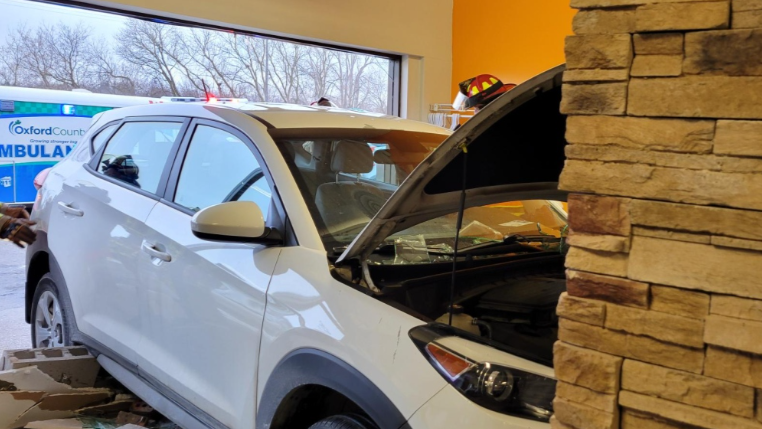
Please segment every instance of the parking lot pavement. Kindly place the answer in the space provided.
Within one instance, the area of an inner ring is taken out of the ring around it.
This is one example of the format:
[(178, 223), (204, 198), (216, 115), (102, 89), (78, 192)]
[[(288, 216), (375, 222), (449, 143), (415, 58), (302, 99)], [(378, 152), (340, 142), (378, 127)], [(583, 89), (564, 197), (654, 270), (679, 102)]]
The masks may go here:
[(0, 351), (10, 349), (29, 348), (31, 345), (29, 325), (24, 321), (24, 288), (25, 266), (25, 251), (6, 241), (0, 241)]

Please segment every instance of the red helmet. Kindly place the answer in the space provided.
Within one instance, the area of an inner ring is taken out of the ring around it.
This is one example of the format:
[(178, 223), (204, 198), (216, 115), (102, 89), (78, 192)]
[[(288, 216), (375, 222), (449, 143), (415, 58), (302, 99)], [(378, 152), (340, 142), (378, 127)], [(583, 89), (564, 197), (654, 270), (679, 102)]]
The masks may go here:
[(465, 108), (482, 107), (488, 104), (501, 94), (515, 87), (515, 84), (505, 84), (496, 77), (488, 74), (482, 74), (464, 81), (459, 84), (461, 94), (466, 97), (465, 104)]

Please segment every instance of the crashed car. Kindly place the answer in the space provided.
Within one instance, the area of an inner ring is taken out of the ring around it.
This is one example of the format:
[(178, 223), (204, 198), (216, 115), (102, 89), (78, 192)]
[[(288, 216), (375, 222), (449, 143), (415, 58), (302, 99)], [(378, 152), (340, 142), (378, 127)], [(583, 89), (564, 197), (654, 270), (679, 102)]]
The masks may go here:
[(72, 154), (48, 172), (34, 216), (40, 237), (28, 250), (26, 308), (35, 347), (86, 344), (107, 371), (151, 405), (184, 427), (255, 428), (549, 428), (555, 384), (551, 348), (557, 336), (556, 302), (565, 288), (563, 265), (567, 224), (565, 194), (556, 188), (564, 160), (565, 117), (559, 113), (562, 66), (535, 77), (498, 98), (452, 135), (440, 127), (391, 117), (332, 108), (250, 103), (163, 104), (119, 109), (101, 114)]

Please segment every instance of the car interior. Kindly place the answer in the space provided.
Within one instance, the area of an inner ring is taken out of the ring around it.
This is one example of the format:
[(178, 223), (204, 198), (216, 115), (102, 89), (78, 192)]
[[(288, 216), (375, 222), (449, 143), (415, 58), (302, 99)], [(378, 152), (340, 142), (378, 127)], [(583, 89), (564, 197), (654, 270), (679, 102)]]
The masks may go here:
[[(354, 227), (361, 221), (369, 222), (391, 195), (391, 192), (381, 190), (377, 184), (372, 185), (361, 179), (360, 175), (370, 173), (375, 166), (373, 153), (371, 147), (367, 143), (343, 140), (334, 143), (331, 155), (330, 170), (336, 175), (336, 181), (324, 183), (318, 186), (315, 195), (315, 205), (329, 232), (338, 233)], [(355, 175), (355, 180), (339, 180), (342, 175), (344, 179), (351, 175)], [(355, 203), (347, 204), (347, 200)]]

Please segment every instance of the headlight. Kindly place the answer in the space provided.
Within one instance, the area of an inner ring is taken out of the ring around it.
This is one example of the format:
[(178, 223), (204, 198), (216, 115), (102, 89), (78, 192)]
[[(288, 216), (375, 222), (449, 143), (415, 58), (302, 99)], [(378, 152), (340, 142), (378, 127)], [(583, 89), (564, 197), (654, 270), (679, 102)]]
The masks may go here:
[[(506, 363), (501, 357), (502, 353), (494, 348), (500, 346), (441, 324), (434, 324), (415, 328), (410, 331), (409, 335), (421, 352), (445, 379), (465, 396), (472, 401), (491, 410), (519, 417), (548, 422), (553, 413), (552, 403), (555, 394), (556, 380), (550, 377), (517, 368)], [(456, 347), (464, 342), (476, 342), (475, 347)]]

